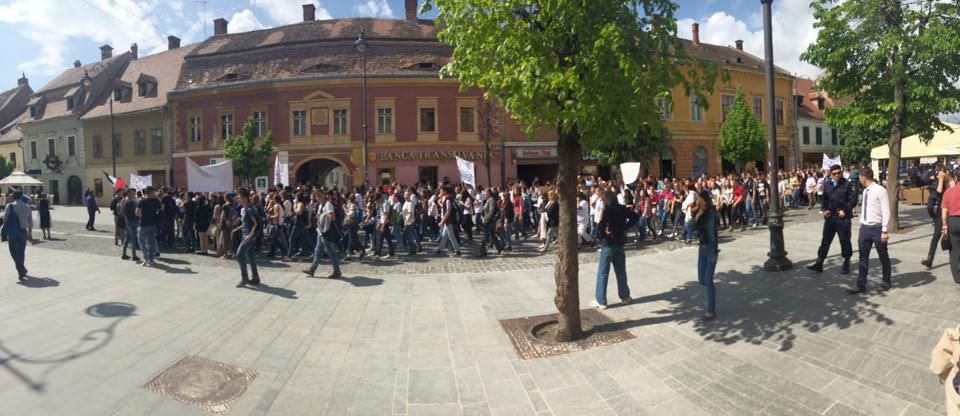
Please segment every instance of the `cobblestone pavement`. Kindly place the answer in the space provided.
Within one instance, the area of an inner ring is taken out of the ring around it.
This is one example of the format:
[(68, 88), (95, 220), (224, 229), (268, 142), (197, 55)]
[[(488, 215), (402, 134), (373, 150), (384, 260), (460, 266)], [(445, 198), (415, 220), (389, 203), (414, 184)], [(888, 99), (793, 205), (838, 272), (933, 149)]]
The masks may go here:
[[(855, 298), (841, 291), (855, 277), (839, 275), (838, 246), (834, 246), (824, 274), (816, 275), (802, 269), (813, 259), (821, 232), (818, 223), (795, 221), (785, 229), (794, 270), (782, 273), (762, 273), (768, 239), (765, 232), (748, 232), (722, 244), (717, 279), (719, 318), (707, 323), (698, 320), (705, 299), (695, 280), (695, 247), (642, 251), (626, 260), (634, 301), (602, 312), (637, 337), (620, 344), (544, 359), (519, 360), (497, 320), (554, 312), (552, 269), (546, 264), (536, 269), (499, 272), (410, 274), (388, 267), (380, 276), (349, 272), (342, 280), (311, 279), (283, 268), (265, 268), (261, 289), (235, 289), (236, 275), (217, 265), (189, 264), (171, 256), (163, 268), (143, 268), (115, 257), (51, 248), (56, 242), (27, 247), (31, 278), (26, 284), (16, 284), (8, 255), (0, 260), (0, 415), (209, 415), (204, 411), (141, 388), (165, 369), (189, 355), (257, 371), (257, 376), (227, 414), (234, 415), (554, 415), (943, 415), (943, 388), (927, 368), (930, 351), (945, 327), (956, 325), (960, 293), (940, 253), (932, 271), (918, 264), (929, 242), (929, 227), (914, 227), (892, 236), (890, 252), (894, 260), (894, 290), (877, 292), (879, 267), (874, 259), (869, 293)], [(596, 264), (583, 263), (580, 270), (580, 301), (584, 306), (592, 297)], [(76, 238), (89, 244), (113, 243), (100, 237)], [(919, 219), (919, 209), (909, 209), (908, 215)]]

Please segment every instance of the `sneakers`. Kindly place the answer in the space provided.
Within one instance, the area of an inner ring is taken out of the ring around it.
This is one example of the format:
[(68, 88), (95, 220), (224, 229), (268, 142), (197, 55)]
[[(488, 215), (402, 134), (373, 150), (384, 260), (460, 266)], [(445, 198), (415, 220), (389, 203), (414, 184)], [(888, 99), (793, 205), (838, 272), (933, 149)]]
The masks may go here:
[(121, 258), (123, 260), (129, 260), (130, 258), (130, 257), (126, 255), (122, 255)]
[(309, 277), (315, 277), (313, 272), (308, 269), (306, 269), (302, 270), (302, 274), (303, 273)]
[(599, 310), (604, 310), (608, 307), (606, 305), (598, 303), (595, 299), (590, 302), (590, 306)]
[(625, 305), (628, 305), (633, 302), (631, 301), (633, 300), (632, 297), (628, 296), (625, 297), (621, 298), (620, 297), (621, 302)]
[(336, 271), (327, 277), (329, 278), (327, 279), (337, 279), (342, 277), (342, 273), (340, 271)]
[(386, 260), (391, 258), (392, 256), (388, 254), (378, 257), (382, 260)]
[(142, 260), (138, 257), (137, 256), (133, 256), (131, 261), (138, 262)]

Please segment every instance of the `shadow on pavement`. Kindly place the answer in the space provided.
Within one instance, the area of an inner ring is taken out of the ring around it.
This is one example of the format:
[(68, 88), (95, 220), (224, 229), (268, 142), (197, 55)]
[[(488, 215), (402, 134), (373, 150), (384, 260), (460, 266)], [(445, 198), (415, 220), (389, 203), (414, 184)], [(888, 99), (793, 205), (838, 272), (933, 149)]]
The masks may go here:
[(157, 262), (154, 267), (159, 270), (172, 274), (198, 274), (188, 267), (184, 268), (175, 268), (162, 263)]
[(289, 299), (298, 299), (296, 291), (284, 288), (277, 287), (273, 287), (261, 282), (258, 286), (244, 286), (244, 288), (254, 291), (259, 292), (265, 293), (278, 296)]
[(56, 287), (60, 285), (60, 281), (50, 278), (40, 278), (28, 276), (25, 276), (25, 280), (19, 281), (17, 284), (30, 288), (37, 288)]
[(383, 279), (377, 278), (373, 278), (361, 276), (354, 277), (345, 277), (340, 279), (350, 284), (355, 287), (369, 287), (381, 285), (384, 283)]

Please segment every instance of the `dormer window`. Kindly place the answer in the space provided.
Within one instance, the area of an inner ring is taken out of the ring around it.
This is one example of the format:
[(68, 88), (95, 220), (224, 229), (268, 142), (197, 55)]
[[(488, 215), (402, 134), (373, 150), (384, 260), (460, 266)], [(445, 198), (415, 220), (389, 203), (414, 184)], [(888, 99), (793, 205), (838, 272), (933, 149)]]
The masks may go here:
[(137, 81), (138, 91), (138, 97), (155, 97), (157, 94), (157, 82), (155, 78), (146, 74), (142, 74)]
[(128, 85), (122, 85), (115, 88), (113, 97), (114, 101), (127, 102), (131, 99), (132, 93), (132, 88)]
[(67, 97), (66, 102), (67, 109), (68, 111), (72, 111), (75, 107), (75, 97)]
[(37, 118), (39, 115), (40, 113), (38, 104), (33, 106), (30, 106), (30, 117), (33, 118)]

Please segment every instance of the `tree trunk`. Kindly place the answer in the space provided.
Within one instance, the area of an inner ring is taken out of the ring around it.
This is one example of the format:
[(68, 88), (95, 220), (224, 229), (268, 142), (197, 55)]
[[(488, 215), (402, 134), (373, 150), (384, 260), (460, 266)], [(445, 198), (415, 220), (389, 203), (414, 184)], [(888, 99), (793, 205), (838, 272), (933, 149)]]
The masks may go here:
[[(887, 181), (887, 185), (889, 200), (890, 221), (888, 225), (889, 231), (895, 231), (899, 230), (899, 189), (900, 185), (899, 180), (899, 165), (901, 157), (901, 144), (903, 133), (903, 124), (906, 111), (905, 94), (905, 81), (902, 75), (897, 75), (898, 77), (894, 85), (894, 102), (895, 106), (894, 119), (888, 143), (889, 151), (889, 159)], [(893, 53), (895, 62), (900, 58), (899, 49), (895, 47)]]
[(556, 293), (555, 304), (559, 312), (559, 326), (557, 334), (557, 341), (568, 341), (581, 338), (583, 334), (579, 306), (578, 263), (576, 220), (576, 180), (581, 151), (579, 143), (580, 133), (575, 130), (569, 132), (559, 131), (558, 150), (558, 165), (557, 188), (559, 195), (559, 210), (558, 251), (555, 272)]

